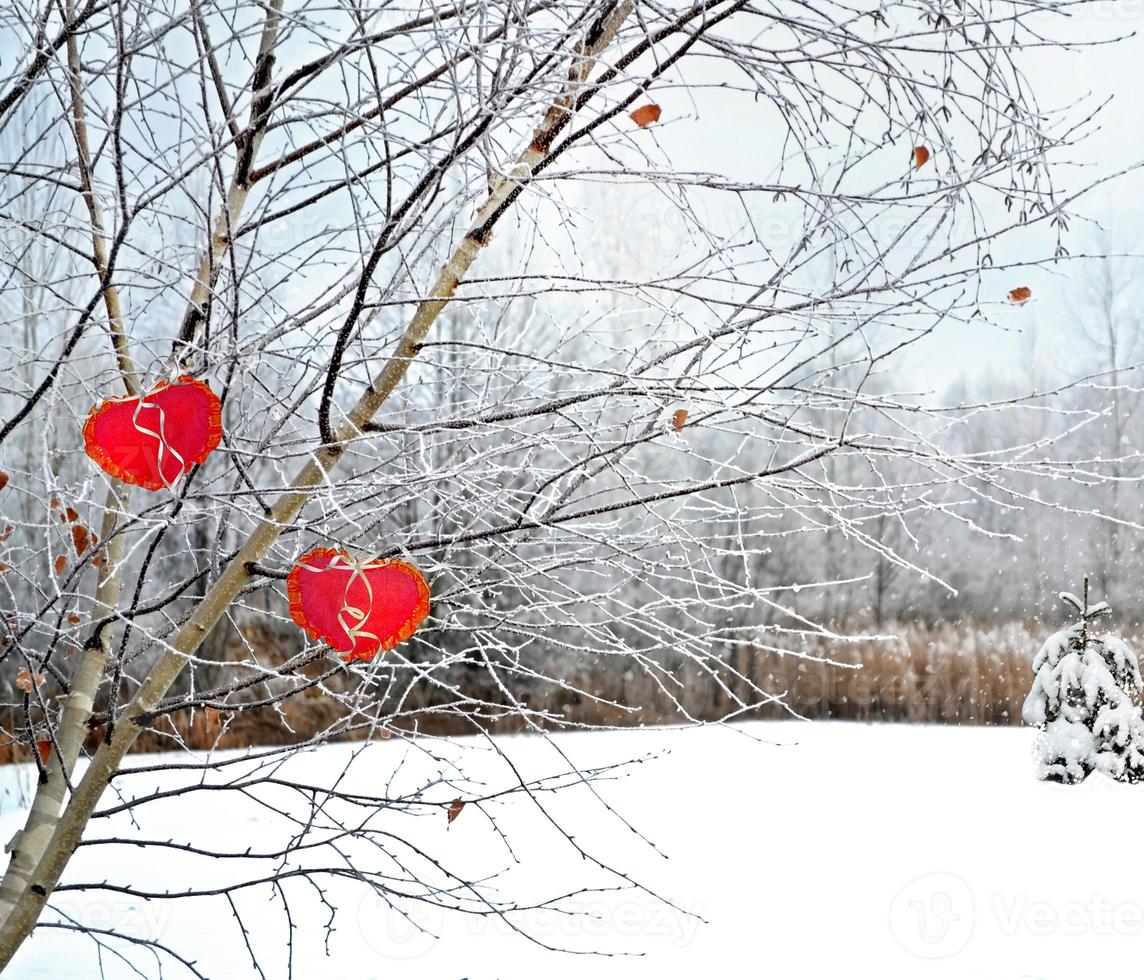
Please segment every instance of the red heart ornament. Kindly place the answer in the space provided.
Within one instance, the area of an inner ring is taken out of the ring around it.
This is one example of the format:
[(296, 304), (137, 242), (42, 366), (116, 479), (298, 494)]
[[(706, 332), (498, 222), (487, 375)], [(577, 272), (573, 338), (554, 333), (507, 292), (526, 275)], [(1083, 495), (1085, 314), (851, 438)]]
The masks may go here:
[(220, 442), (222, 434), (220, 401), (207, 384), (188, 376), (181, 376), (173, 383), (163, 383), (144, 395), (105, 400), (92, 408), (82, 429), (86, 453), (107, 473), (125, 482), (151, 490), (173, 489), (178, 480), (195, 465), (204, 461)]
[(429, 612), (430, 592), (424, 577), (416, 567), (398, 560), (382, 561), (355, 559), (345, 551), (318, 547), (305, 554), (289, 573), (287, 584), (292, 619), (313, 638), (326, 643), (350, 662), (371, 660), (378, 652), (390, 649), (411, 636)]

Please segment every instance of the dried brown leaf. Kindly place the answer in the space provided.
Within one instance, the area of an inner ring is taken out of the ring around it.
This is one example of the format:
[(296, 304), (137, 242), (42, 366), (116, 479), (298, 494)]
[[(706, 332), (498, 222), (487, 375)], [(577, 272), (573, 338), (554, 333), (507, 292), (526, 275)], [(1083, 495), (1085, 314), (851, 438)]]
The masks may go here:
[(662, 110), (658, 104), (650, 103), (636, 109), (630, 113), (630, 118), (641, 128), (646, 128), (655, 123), (660, 119)]
[(17, 675), (15, 683), (17, 688), (26, 693), (30, 693), (37, 687), (43, 684), (45, 679), (44, 675), (30, 671), (26, 666)]

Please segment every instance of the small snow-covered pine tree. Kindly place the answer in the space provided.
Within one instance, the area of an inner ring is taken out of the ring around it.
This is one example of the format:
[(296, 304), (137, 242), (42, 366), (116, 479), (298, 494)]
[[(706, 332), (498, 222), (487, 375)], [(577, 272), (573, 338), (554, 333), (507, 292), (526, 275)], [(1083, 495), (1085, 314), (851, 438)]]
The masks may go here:
[(1136, 656), (1123, 640), (1110, 634), (1096, 635), (1090, 632), (1090, 623), (1111, 611), (1106, 602), (1088, 606), (1088, 582), (1086, 578), (1083, 602), (1068, 592), (1060, 597), (1079, 611), (1080, 621), (1048, 638), (1033, 661), (1035, 680), (1021, 712), (1025, 723), (1041, 729), (1037, 775), (1040, 779), (1070, 784), (1082, 782), (1092, 771), (1099, 770), (1118, 780), (1135, 783), (1144, 780), (1144, 719), (1139, 708), (1144, 686)]

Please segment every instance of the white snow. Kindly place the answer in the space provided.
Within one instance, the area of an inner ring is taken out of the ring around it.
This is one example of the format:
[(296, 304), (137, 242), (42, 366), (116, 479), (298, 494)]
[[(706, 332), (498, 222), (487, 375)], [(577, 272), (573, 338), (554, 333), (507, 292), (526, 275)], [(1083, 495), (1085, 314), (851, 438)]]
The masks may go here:
[[(572, 903), (595, 918), (532, 912), (523, 923), (548, 944), (642, 956), (587, 957), (546, 953), (491, 919), (421, 917), (439, 938), (417, 933), (351, 882), (327, 883), (340, 915), (327, 958), (321, 942), (325, 912), (297, 884), (295, 915), (303, 930), (294, 947), (295, 976), (366, 978), (630, 978), (709, 977), (1050, 978), (1115, 975), (1134, 969), (1144, 931), (1144, 898), (1137, 861), (1091, 861), (1064, 848), (1077, 829), (1141, 824), (1144, 799), (1139, 789), (1098, 778), (1070, 788), (1034, 779), (1031, 730), (790, 722), (685, 731), (647, 730), (561, 737), (558, 745), (583, 767), (670, 749), (670, 753), (598, 787), (604, 798), (669, 856), (665, 861), (580, 788), (545, 801), (581, 843), (706, 920), (706, 925), (641, 894), (609, 892)], [(470, 805), (448, 830), (444, 814), (393, 823), (440, 859), (474, 874), (507, 868), (506, 894), (555, 895), (592, 880), (591, 869), (521, 795), (489, 809), (514, 845), (516, 865), (483, 812)], [(61, 908), (93, 925), (154, 935), (188, 955), (212, 978), (252, 977), (249, 957), (224, 903), (212, 898), (172, 905), (106, 893), (56, 895)], [(228, 847), (266, 846), (275, 828), (266, 811), (211, 791), (141, 810), (142, 833), (201, 843), (209, 830)], [(198, 877), (198, 884), (217, 884), (224, 874), (181, 858), (120, 845), (81, 849), (69, 876), (162, 888)], [(23, 949), (5, 977), (89, 980), (99, 975), (90, 939), (44, 929)], [(252, 940), (272, 980), (286, 976), (285, 924), (271, 890), (262, 887), (236, 899), (253, 926)], [(366, 748), (357, 763), (372, 780), (415, 779), (441, 766), (392, 739)], [(536, 737), (498, 739), (498, 744), (526, 774), (560, 770), (556, 752)], [(0, 831), (5, 841), (20, 822), (20, 769), (0, 770)], [(316, 782), (329, 779), (359, 747), (335, 746), (307, 755), (296, 769)], [(469, 741), (473, 761), (495, 781), (497, 759), (481, 742)], [(138, 836), (125, 815), (100, 822), (99, 835)], [(162, 784), (165, 776), (136, 776), (136, 792)], [(138, 976), (117, 963), (104, 959), (108, 977)], [(142, 976), (158, 976), (154, 964), (135, 954)], [(1058, 842), (1053, 828), (1070, 828)]]

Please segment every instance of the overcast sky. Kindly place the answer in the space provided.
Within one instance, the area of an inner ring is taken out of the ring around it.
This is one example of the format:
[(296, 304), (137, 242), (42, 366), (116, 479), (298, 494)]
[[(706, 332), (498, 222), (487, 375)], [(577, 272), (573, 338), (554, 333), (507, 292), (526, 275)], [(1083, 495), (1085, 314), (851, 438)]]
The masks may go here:
[[(1027, 47), (1017, 56), (1043, 111), (1066, 110), (1066, 117), (1078, 123), (1100, 104), (1108, 103), (1088, 127), (1089, 137), (1066, 159), (1075, 164), (1058, 171), (1059, 186), (1066, 192), (1144, 161), (1144, 125), (1141, 121), (1141, 69), (1144, 64), (1144, 0), (1110, 0), (1106, 3), (1080, 6), (1071, 17), (1042, 18), (1038, 23), (1048, 38), (1072, 41), (1072, 47)], [(1048, 360), (1061, 367), (1066, 359), (1055, 352), (1075, 346), (1079, 333), (1075, 326), (1085, 281), (1084, 263), (1067, 261), (1047, 268), (1029, 270), (1023, 279), (996, 283), (996, 302), (985, 311), (994, 323), (976, 326), (971, 337), (959, 326), (943, 330), (911, 349), (903, 370), (909, 385), (940, 391), (963, 375), (974, 376), (986, 369), (1004, 378), (1011, 374), (1014, 387), (1026, 385), (1031, 332)], [(759, 164), (774, 133), (738, 126), (734, 109), (720, 94), (700, 89), (683, 97), (678, 89), (658, 96), (665, 104), (664, 123), (654, 135), (672, 167), (682, 171), (710, 169), (756, 181), (769, 179)], [(1073, 209), (1103, 226), (1108, 237), (1102, 246), (1096, 224), (1075, 220), (1064, 244), (1074, 254), (1105, 248), (1144, 253), (1144, 204), (1137, 204), (1144, 191), (1144, 171), (1138, 170), (1092, 191)], [(1025, 261), (1051, 254), (1052, 238), (1047, 226), (1006, 254), (1007, 258)], [(1035, 300), (1020, 309), (1003, 301), (1008, 287), (1029, 285)], [(939, 173), (943, 161), (935, 159), (932, 173)], [(696, 81), (693, 66), (685, 74), (688, 81)]]
[[(1052, 18), (1044, 28), (1051, 37), (1074, 40), (1075, 48), (1027, 48), (1020, 57), (1043, 110), (1075, 105), (1074, 118), (1083, 117), (1087, 109), (1109, 99), (1092, 134), (1074, 155), (1083, 171), (1063, 171), (1064, 184), (1073, 187), (1144, 161), (1144, 126), (1141, 122), (1140, 76), (1144, 60), (1144, 0), (1108, 0), (1101, 4), (1082, 4), (1070, 19)], [(1033, 288), (1034, 302), (1018, 310), (1003, 303), (1004, 288), (998, 288), (998, 301), (989, 311), (996, 325), (983, 325), (969, 338), (962, 329), (946, 329), (913, 350), (908, 373), (920, 384), (940, 391), (960, 375), (980, 373), (983, 366), (1020, 375), (1028, 355), (1028, 334), (1035, 330), (1042, 347), (1068, 346), (1078, 333), (1072, 329), (1078, 290), (1083, 289), (1084, 275), (1079, 263), (1064, 263), (1054, 268), (1029, 270), (1027, 281), (1011, 283)], [(651, 134), (675, 170), (715, 169), (722, 175), (767, 180), (760, 161), (775, 135), (758, 127), (742, 128), (734, 116), (725, 94), (702, 89), (684, 94), (679, 90), (664, 93), (665, 121)], [(1116, 250), (1144, 252), (1144, 205), (1137, 204), (1144, 190), (1144, 172), (1138, 171), (1094, 191), (1077, 208), (1106, 227), (1108, 246)], [(1074, 253), (1099, 247), (1094, 227), (1076, 222), (1066, 244)], [(661, 204), (650, 190), (619, 223), (635, 227)], [(588, 208), (597, 220), (615, 223), (616, 214), (589, 197)], [(647, 242), (632, 235), (632, 250), (639, 260)], [(1121, 36), (1116, 43), (1092, 47), (1086, 43)], [(933, 161), (932, 173), (940, 173), (941, 160)], [(669, 247), (664, 264), (677, 256)], [(720, 231), (720, 215), (713, 215), (716, 231)], [(700, 77), (708, 68), (696, 61)], [(14, 52), (9, 48), (4, 63), (10, 63)], [(600, 194), (598, 184), (588, 194)]]
[[(1025, 52), (1027, 70), (1043, 108), (1062, 107), (1081, 101), (1089, 105), (1111, 100), (1099, 115), (1099, 127), (1078, 149), (1077, 160), (1091, 177), (1108, 175), (1144, 161), (1144, 125), (1141, 114), (1141, 78), (1144, 65), (1144, 0), (1113, 0), (1086, 7), (1072, 18), (1075, 32), (1052, 28), (1054, 37), (1071, 36), (1078, 42), (1123, 36), (1116, 44)], [(1038, 347), (1051, 349), (1057, 344), (1075, 345), (1080, 339), (1075, 325), (1086, 280), (1082, 263), (1063, 263), (1060, 267), (1030, 271), (1027, 284), (1034, 290), (1035, 300), (1022, 309), (1001, 307), (991, 313), (1002, 328), (991, 331), (987, 351), (983, 343), (967, 344), (952, 330), (940, 335), (926, 355), (915, 362), (920, 375), (938, 386), (954, 371), (972, 375), (985, 365), (1021, 376), (1028, 346), (1021, 334), (1038, 330)], [(1144, 172), (1138, 170), (1092, 191), (1076, 209), (1105, 228), (1111, 249), (1144, 254), (1144, 206), (1140, 205), (1144, 184)], [(1097, 245), (1097, 228), (1075, 223), (1066, 245), (1073, 253), (1092, 251)], [(1132, 260), (1121, 267), (1144, 273), (1144, 261)], [(1077, 173), (1069, 182), (1080, 185), (1082, 176)]]

